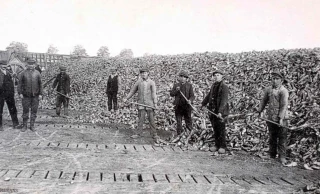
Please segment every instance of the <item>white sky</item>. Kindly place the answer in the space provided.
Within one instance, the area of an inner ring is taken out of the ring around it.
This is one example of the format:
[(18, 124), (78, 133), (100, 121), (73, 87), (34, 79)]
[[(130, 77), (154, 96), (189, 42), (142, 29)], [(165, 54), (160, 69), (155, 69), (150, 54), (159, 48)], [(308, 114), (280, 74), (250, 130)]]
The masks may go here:
[(60, 54), (70, 54), (76, 44), (82, 45), (90, 56), (95, 56), (100, 46), (108, 46), (111, 56), (116, 56), (123, 48), (129, 48), (133, 50), (134, 56), (141, 56), (145, 53), (158, 54), (173, 54), (211, 51), (226, 52), (239, 52), (243, 51), (300, 48), (307, 48), (320, 47), (320, 0), (189, 0), (72, 0), (0, 0), (0, 50), (4, 50), (13, 40), (26, 43), (30, 52), (46, 52), (51, 43), (58, 48)]

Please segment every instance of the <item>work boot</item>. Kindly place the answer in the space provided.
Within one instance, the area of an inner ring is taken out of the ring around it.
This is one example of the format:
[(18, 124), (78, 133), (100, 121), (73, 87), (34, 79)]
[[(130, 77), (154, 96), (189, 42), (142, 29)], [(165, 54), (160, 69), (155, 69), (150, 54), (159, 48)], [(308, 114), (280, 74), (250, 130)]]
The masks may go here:
[(213, 146), (208, 149), (212, 152), (215, 152), (219, 149), (215, 146)]
[(22, 130), (21, 131), (21, 132), (25, 132), (27, 129), (27, 125), (28, 119), (23, 119), (23, 124), (17, 127)]
[(19, 125), (19, 120), (18, 122), (17, 114), (13, 114), (15, 115), (11, 115), (12, 120), (13, 124), (13, 129), (17, 129)]
[(64, 109), (64, 115), (67, 116), (68, 116), (68, 108), (66, 106)]
[(226, 152), (227, 151), (223, 148), (219, 148), (218, 153), (221, 154), (225, 154)]
[(36, 131), (34, 126), (35, 120), (36, 119), (31, 119), (30, 122), (30, 130), (32, 131)]
[(60, 109), (60, 107), (56, 107), (56, 115), (59, 116), (60, 116), (61, 107)]

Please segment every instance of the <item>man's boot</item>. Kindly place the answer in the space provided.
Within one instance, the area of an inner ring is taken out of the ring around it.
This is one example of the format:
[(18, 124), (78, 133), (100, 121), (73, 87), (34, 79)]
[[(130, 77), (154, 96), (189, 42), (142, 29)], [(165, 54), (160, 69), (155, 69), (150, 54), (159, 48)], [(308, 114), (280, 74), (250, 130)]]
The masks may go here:
[(68, 107), (65, 107), (64, 110), (64, 115), (67, 116), (68, 116)]
[(59, 116), (60, 116), (61, 107), (56, 107), (56, 115)]
[(12, 115), (13, 129), (18, 129), (19, 127), (19, 122), (16, 114), (14, 115)]
[(20, 124), (19, 128), (21, 129), (21, 132), (25, 132), (27, 129), (27, 125), (28, 119), (25, 119), (24, 117), (22, 127)]
[(36, 131), (34, 126), (35, 120), (36, 119), (31, 119), (30, 122), (30, 130), (32, 131)]

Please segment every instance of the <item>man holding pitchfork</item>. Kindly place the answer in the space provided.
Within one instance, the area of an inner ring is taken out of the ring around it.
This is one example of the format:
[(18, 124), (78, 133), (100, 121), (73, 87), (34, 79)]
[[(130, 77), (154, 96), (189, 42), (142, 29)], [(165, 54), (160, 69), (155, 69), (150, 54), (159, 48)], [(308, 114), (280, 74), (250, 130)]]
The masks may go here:
[(170, 92), (170, 96), (175, 97), (174, 102), (174, 107), (177, 125), (177, 135), (179, 135), (183, 132), (182, 123), (182, 118), (184, 118), (186, 126), (188, 130), (192, 131), (192, 119), (191, 115), (192, 109), (191, 105), (193, 102), (195, 98), (192, 86), (187, 80), (189, 77), (188, 72), (182, 69), (179, 73), (178, 83), (174, 84), (174, 85)]
[(138, 130), (141, 131), (143, 130), (143, 126), (145, 119), (145, 114), (147, 113), (151, 130), (150, 134), (151, 133), (155, 139), (156, 138), (159, 137), (158, 136), (156, 132), (157, 128), (155, 124), (154, 117), (154, 109), (158, 109), (157, 103), (156, 88), (155, 82), (149, 78), (149, 69), (147, 68), (141, 68), (140, 71), (140, 77), (141, 77), (134, 85), (131, 89), (129, 94), (123, 99), (124, 103), (126, 103), (128, 99), (130, 99), (137, 91), (138, 93), (138, 103), (134, 103), (134, 104), (138, 104), (138, 115), (139, 119), (138, 124)]

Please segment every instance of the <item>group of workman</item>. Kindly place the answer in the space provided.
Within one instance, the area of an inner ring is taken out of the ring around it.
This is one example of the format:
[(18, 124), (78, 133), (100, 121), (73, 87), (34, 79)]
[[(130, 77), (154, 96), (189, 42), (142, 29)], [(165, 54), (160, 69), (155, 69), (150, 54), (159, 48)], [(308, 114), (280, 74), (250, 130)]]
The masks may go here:
[[(19, 125), (17, 114), (17, 110), (14, 97), (15, 91), (14, 83), (12, 75), (12, 70), (10, 65), (8, 65), (6, 60), (1, 60), (0, 63), (0, 125), (0, 131), (3, 131), (2, 115), (3, 113), (4, 103), (6, 102), (12, 121), (14, 129), (21, 129), (22, 132), (25, 132), (28, 128), (28, 121), (30, 117), (30, 122), (29, 127), (31, 131), (35, 131), (35, 120), (36, 120), (39, 103), (42, 98), (43, 93), (43, 89), (41, 75), (41, 69), (37, 68), (36, 61), (30, 58), (26, 60), (26, 69), (18, 75), (18, 83), (17, 90), (18, 94), (21, 99), (23, 111), (22, 115), (23, 123)], [(70, 78), (66, 71), (66, 67), (62, 66), (60, 68), (60, 72), (55, 78), (52, 88), (57, 87), (57, 91), (58, 93), (56, 103), (56, 114), (60, 115), (61, 106), (63, 103), (65, 109), (64, 110), (65, 115), (68, 115), (68, 106), (70, 90)]]
[[(14, 88), (11, 76), (7, 71), (7, 66), (6, 61), (1, 61), (0, 84), (0, 110), (1, 115), (0, 126), (2, 131), (2, 117), (4, 102), (6, 102), (13, 122), (13, 128), (18, 128), (22, 131), (26, 131), (29, 117), (29, 111), (31, 108), (30, 130), (35, 131), (34, 123), (37, 116), (37, 112), (39, 101), (43, 92), (40, 73), (35, 68), (35, 61), (31, 59), (27, 61), (27, 68), (19, 75), (18, 94), (22, 99), (23, 115), (22, 113), (23, 124), (19, 125), (14, 97)], [(272, 85), (266, 88), (257, 113), (260, 117), (267, 104), (267, 119), (272, 122), (267, 122), (270, 136), (269, 143), (269, 152), (271, 158), (279, 157), (280, 162), (286, 164), (286, 151), (288, 110), (288, 91), (283, 85), (284, 77), (279, 71), (271, 72)], [(215, 70), (212, 74), (214, 81), (209, 92), (202, 101), (200, 109), (202, 109), (206, 106), (209, 113), (209, 117), (214, 131), (215, 144), (210, 151), (216, 151), (221, 154), (226, 152), (227, 148), (226, 137), (226, 124), (229, 113), (229, 90), (227, 85), (223, 80), (224, 73), (219, 70)], [(136, 130), (137, 136), (144, 131), (143, 126), (147, 114), (151, 130), (150, 132), (154, 138), (158, 138), (157, 131), (157, 127), (154, 120), (155, 110), (158, 109), (157, 92), (155, 83), (149, 76), (149, 68), (141, 68), (138, 79), (131, 89), (129, 93), (123, 100), (126, 105), (129, 99), (136, 93), (138, 93), (137, 99), (138, 117), (138, 125)], [(192, 131), (192, 118), (191, 114), (194, 108), (193, 103), (195, 98), (192, 84), (188, 82), (189, 74), (186, 70), (181, 70), (178, 74), (177, 84), (176, 82), (170, 91), (170, 96), (174, 98), (174, 109), (177, 125), (177, 136), (187, 130)], [(63, 114), (68, 115), (68, 105), (70, 93), (70, 78), (66, 71), (66, 66), (60, 66), (60, 72), (55, 78), (52, 89), (57, 87), (56, 114), (60, 116), (61, 106), (63, 104), (65, 113)], [(111, 68), (107, 83), (106, 93), (108, 98), (108, 111), (117, 111), (118, 107), (117, 98), (119, 91), (121, 91), (121, 80), (116, 68)], [(182, 120), (184, 120), (186, 128), (182, 127)]]

